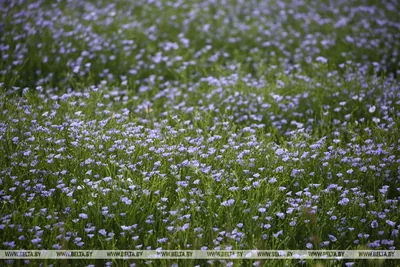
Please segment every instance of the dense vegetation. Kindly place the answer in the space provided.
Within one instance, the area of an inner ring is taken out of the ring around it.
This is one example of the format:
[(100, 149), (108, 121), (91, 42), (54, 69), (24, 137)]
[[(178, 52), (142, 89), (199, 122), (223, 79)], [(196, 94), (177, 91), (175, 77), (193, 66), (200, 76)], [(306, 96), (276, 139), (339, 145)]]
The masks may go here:
[[(218, 0), (186, 1), (143, 0), (87, 1), (9, 0), (0, 2), (0, 110), (0, 231), (1, 249), (367, 249), (400, 249), (400, 119), (400, 6), (397, 0), (368, 1), (270, 0)], [(65, 265), (160, 266), (290, 266), (294, 265), (361, 266), (380, 264), (395, 266), (399, 262), (333, 261), (203, 261), (82, 261), (61, 262)], [(2, 262), (14, 265), (59, 265), (60, 261), (13, 261)]]

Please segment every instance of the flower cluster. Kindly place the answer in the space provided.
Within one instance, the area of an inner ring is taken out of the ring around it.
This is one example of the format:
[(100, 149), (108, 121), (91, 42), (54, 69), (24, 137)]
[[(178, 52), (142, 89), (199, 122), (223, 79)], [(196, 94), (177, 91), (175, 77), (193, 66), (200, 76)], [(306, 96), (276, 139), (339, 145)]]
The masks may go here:
[[(1, 5), (0, 44), (0, 199), (3, 207), (0, 219), (0, 246), (4, 249), (223, 249), (284, 248), (295, 249), (399, 249), (400, 147), (398, 129), (400, 113), (400, 72), (398, 3), (386, 0), (380, 4), (365, 6), (339, 1), (236, 1), (219, 4), (214, 1), (121, 1), (38, 1), (13, 1)], [(222, 261), (228, 267), (234, 263)]]

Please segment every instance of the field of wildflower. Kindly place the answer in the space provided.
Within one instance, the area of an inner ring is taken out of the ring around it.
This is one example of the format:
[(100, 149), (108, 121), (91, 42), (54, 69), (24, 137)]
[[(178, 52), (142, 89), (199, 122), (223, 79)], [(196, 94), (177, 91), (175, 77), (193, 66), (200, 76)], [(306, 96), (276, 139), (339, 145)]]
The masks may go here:
[[(171, 250), (260, 249), (375, 249), (400, 250), (400, 3), (396, 0), (217, 0), (168, 1), (164, 0), (81, 0), (1, 0), (0, 8), (0, 249), (87, 249)], [(361, 266), (399, 266), (399, 261), (333, 260), (318, 261), (280, 260), (114, 260), (3, 260), (0, 265), (21, 266)]]

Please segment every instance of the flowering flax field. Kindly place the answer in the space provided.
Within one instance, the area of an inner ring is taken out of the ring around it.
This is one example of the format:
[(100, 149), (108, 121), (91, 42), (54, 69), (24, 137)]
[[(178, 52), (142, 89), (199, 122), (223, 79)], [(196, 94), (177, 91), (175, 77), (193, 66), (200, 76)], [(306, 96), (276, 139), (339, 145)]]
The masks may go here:
[[(175, 250), (284, 249), (375, 249), (400, 250), (400, 25), (400, 3), (395, 0), (220, 0), (167, 1), (163, 0), (67, 1), (2, 0), (0, 4), (0, 200), (0, 249), (78, 250), (83, 249)], [(25, 260), (2, 261), (1, 265), (54, 266), (366, 266), (397, 266), (399, 261), (333, 260), (319, 261), (279, 260)]]

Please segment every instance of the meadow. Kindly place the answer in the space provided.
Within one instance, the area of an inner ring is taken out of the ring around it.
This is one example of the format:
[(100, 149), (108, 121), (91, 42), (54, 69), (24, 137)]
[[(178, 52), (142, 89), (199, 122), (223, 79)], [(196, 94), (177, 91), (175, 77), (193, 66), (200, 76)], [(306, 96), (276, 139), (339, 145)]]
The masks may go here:
[[(200, 250), (231, 249), (373, 249), (400, 250), (400, 2), (393, 0), (194, 0), (190, 1), (142, 0), (81, 0), (2, 0), (0, 4), (0, 249), (86, 249), (126, 249), (133, 250), (178, 249)], [(399, 266), (400, 261), (332, 260), (319, 261), (279, 260), (136, 260), (65, 260), (8, 260), (0, 263), (5, 266), (372, 266)]]

